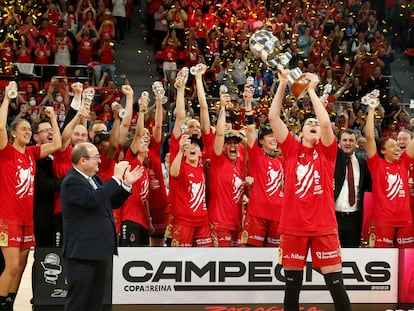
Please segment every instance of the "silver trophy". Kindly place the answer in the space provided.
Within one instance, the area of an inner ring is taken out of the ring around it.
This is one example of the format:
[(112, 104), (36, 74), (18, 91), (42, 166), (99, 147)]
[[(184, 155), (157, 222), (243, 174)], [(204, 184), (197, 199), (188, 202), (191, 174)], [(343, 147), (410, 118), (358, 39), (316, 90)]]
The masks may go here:
[(326, 101), (328, 98), (332, 90), (332, 84), (327, 83), (324, 87), (323, 93), (321, 97), (322, 102), (323, 101)]
[(8, 91), (8, 93), (7, 94), (10, 99), (13, 99), (17, 98), (18, 94), (17, 86), (18, 88), (18, 86), (16, 82), (15, 81), (11, 81), (10, 83), (9, 81), (9, 86), (13, 87)]
[(206, 68), (206, 65), (202, 63), (200, 63), (194, 66), (190, 67), (190, 72), (192, 75), (196, 75), (199, 72), (205, 68)]
[(154, 93), (157, 96), (161, 99), (161, 103), (163, 104), (167, 102), (168, 100), (166, 96), (165, 95), (165, 90), (162, 82), (160, 81), (154, 81), (152, 85), (152, 89)]
[(117, 102), (113, 102), (111, 105), (111, 107), (113, 110), (117, 107), (119, 106), (121, 107), (118, 112), (119, 117), (122, 119), (126, 117), (127, 115), (127, 110), (124, 108), (123, 108), (121, 104)]
[(92, 89), (88, 89), (90, 90), (85, 90), (85, 95), (84, 99), (83, 104), (87, 109), (91, 109), (90, 108), (92, 104), (94, 99), (95, 91)]
[(176, 87), (180, 87), (182, 86), (184, 82), (184, 79), (187, 75), (188, 77), (189, 69), (188, 67), (183, 67), (178, 74), (176, 80)]
[(380, 94), (379, 90), (375, 89), (374, 90), (367, 94), (361, 98), (361, 104), (372, 107), (372, 108), (376, 108), (378, 104), (378, 98), (380, 95)]
[(220, 86), (219, 91), (221, 93), (228, 93), (228, 89), (226, 85), (225, 86), (224, 84)]
[[(270, 67), (280, 70), (287, 68), (292, 56), (289, 52), (282, 52), (282, 46), (280, 40), (269, 31), (262, 29), (254, 32), (249, 41), (249, 46), (252, 53), (258, 57), (260, 57), (263, 62)], [(292, 93), (298, 100), (306, 93), (309, 82), (304, 76), (300, 68), (297, 67), (289, 71), (288, 82)]]

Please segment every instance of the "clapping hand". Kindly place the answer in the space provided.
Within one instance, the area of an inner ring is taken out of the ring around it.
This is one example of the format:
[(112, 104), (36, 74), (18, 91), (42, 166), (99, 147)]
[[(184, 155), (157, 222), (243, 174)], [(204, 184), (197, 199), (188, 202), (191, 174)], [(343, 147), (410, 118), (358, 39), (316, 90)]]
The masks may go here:
[(124, 183), (128, 185), (132, 185), (134, 183), (143, 176), (144, 169), (142, 165), (138, 165), (133, 169), (131, 171), (131, 167), (129, 165), (127, 168), (124, 175)]

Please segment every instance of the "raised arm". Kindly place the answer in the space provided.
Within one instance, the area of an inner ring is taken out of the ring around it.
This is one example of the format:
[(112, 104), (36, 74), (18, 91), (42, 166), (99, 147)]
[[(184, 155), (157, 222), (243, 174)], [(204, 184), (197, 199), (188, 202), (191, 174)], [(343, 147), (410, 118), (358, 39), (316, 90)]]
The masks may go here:
[(180, 140), (179, 143), (179, 145), (180, 147), (178, 152), (171, 164), (170, 169), (170, 176), (173, 177), (178, 177), (180, 173), (181, 163), (183, 159), (184, 155), (184, 147), (190, 143), (190, 141), (188, 137), (186, 137), (183, 135)]
[[(365, 131), (365, 135), (367, 142), (366, 146), (367, 150), (367, 158), (372, 158), (377, 152), (375, 137), (375, 110), (376, 106), (370, 105), (368, 105), (368, 114), (366, 120)], [(376, 98), (377, 104), (378, 107), (379, 102)]]
[(88, 118), (89, 114), (89, 109), (85, 106), (81, 106), (75, 115), (65, 128), (62, 133), (61, 139), (62, 143), (61, 148), (60, 146), (61, 151), (64, 151), (69, 146), (72, 135), (75, 129), (76, 125), (81, 124), (84, 122), (81, 120), (85, 120)]
[(275, 95), (272, 101), (269, 111), (268, 119), (277, 142), (282, 143), (285, 141), (288, 135), (288, 129), (284, 122), (282, 121), (281, 116), (281, 109), (286, 87), (288, 83), (287, 77), (290, 71), (287, 70), (283, 70), (278, 72), (280, 82)]
[(214, 144), (214, 153), (217, 155), (221, 155), (223, 151), (223, 147), (225, 139), (224, 137), (225, 131), (225, 118), (226, 106), (230, 104), (231, 104), (231, 98), (229, 94), (225, 92), (221, 91), (220, 92), (220, 109), (217, 121), (216, 128)]
[(185, 111), (185, 86), (188, 78), (188, 74), (189, 73), (182, 69), (178, 73), (174, 85), (177, 91), (176, 98), (176, 114), (174, 127), (172, 133), (176, 139), (177, 138), (180, 137), (181, 133), (181, 128), (180, 130), (181, 125), (185, 123), (186, 112)]
[(309, 80), (308, 93), (310, 97), (316, 117), (319, 123), (321, 131), (321, 141), (324, 146), (329, 146), (334, 142), (335, 136), (333, 132), (329, 115), (324, 105), (321, 100), (317, 95), (315, 90), (319, 83), (319, 79), (317, 75), (312, 73), (306, 73), (305, 77)]
[(122, 119), (119, 132), (119, 145), (124, 147), (127, 141), (127, 140), (133, 113), (134, 92), (132, 88), (129, 84), (122, 85), (121, 89), (126, 98), (125, 103), (126, 116)]
[(9, 91), (13, 89), (17, 92), (17, 83), (13, 81), (12, 80), (5, 88), (4, 92), (4, 96), (2, 104), (0, 107), (0, 150), (3, 150), (7, 145), (8, 141), (7, 126), (7, 122), (8, 110), (10, 102)]
[(135, 131), (134, 139), (133, 140), (130, 147), (131, 151), (136, 154), (138, 151), (138, 144), (140, 143), (140, 139), (144, 136), (144, 127), (145, 113), (146, 115), (148, 109), (149, 99), (147, 96), (141, 96), (138, 101), (139, 105), (139, 111), (137, 123)]
[(255, 122), (254, 121), (254, 117), (251, 104), (253, 100), (253, 97), (254, 91), (250, 85), (245, 85), (244, 88), (243, 98), (245, 107), (245, 113), (246, 131), (247, 143), (249, 147), (253, 147), (254, 144), (257, 138)]
[(163, 99), (159, 93), (158, 92), (154, 92), (155, 98), (155, 122), (152, 135), (154, 139), (157, 143), (160, 143), (162, 139), (162, 133), (163, 117), (164, 113), (162, 105), (162, 101)]
[(52, 127), (53, 132), (52, 141), (51, 143), (42, 144), (40, 148), (40, 158), (43, 158), (56, 151), (60, 149), (62, 145), (60, 130), (57, 121), (53, 107), (45, 107), (45, 113), (46, 115), (50, 120)]
[(195, 76), (197, 96), (200, 107), (200, 117), (201, 129), (204, 134), (208, 135), (211, 131), (211, 127), (209, 111), (204, 88), (203, 77), (208, 67), (203, 64), (199, 64), (197, 65), (199, 69), (196, 74)]

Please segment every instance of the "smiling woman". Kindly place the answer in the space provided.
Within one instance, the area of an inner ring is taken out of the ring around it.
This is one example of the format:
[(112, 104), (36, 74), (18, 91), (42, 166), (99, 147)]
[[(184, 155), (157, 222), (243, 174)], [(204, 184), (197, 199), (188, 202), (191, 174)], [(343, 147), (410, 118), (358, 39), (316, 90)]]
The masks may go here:
[(0, 210), (0, 233), (1, 239), (0, 246), (5, 262), (5, 268), (0, 277), (0, 310), (13, 310), (13, 304), (26, 263), (30, 247), (35, 246), (33, 219), (33, 210), (34, 176), (36, 169), (36, 161), (46, 156), (60, 148), (61, 142), (59, 128), (52, 108), (47, 108), (45, 112), (50, 119), (54, 132), (52, 142), (39, 146), (26, 146), (31, 142), (32, 131), (30, 123), (24, 119), (15, 119), (11, 125), (11, 140), (8, 142), (7, 123), (7, 114), (11, 99), (9, 95), (18, 90), (15, 82), (6, 86), (4, 99), (0, 109), (0, 158), (4, 159), (0, 163), (1, 176), (0, 174), (0, 195), (6, 202)]
[(374, 116), (375, 110), (379, 103), (378, 98), (375, 98), (373, 104), (368, 105), (368, 112), (367, 121), (365, 129), (367, 142), (367, 164), (372, 176), (373, 201), (372, 222), (372, 227), (375, 227), (375, 231), (370, 238), (374, 241), (374, 247), (390, 247), (409, 248), (414, 247), (414, 229), (412, 223), (412, 218), (410, 208), (410, 200), (408, 182), (408, 175), (410, 163), (414, 157), (414, 140), (407, 144), (403, 153), (395, 140), (389, 137), (376, 141), (374, 133)]

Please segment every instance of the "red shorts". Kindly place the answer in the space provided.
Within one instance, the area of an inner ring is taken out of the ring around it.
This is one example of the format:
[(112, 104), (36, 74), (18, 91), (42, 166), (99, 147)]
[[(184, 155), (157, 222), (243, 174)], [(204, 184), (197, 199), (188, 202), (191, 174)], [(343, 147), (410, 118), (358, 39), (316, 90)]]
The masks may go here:
[(232, 230), (226, 227), (226, 226), (216, 222), (211, 222), (210, 225), (211, 235), (214, 248), (215, 247), (233, 247), (238, 246), (239, 242), (240, 232), (239, 230)]
[(381, 225), (377, 225), (375, 229), (375, 238), (374, 247), (381, 248), (389, 248), (393, 247), (404, 248), (414, 248), (414, 226), (404, 227), (397, 227)]
[(312, 266), (316, 268), (321, 267), (338, 264), (342, 262), (339, 239), (337, 234), (332, 234), (320, 236), (301, 236), (282, 234), (281, 233), (279, 253), (279, 263), (284, 266), (300, 268), (301, 270), (305, 266), (309, 248), (311, 249), (312, 261)]
[(212, 240), (210, 230), (208, 226), (189, 226), (177, 224), (173, 223), (172, 228), (172, 241), (171, 246), (176, 247), (189, 247), (193, 246), (202, 247), (212, 247)]
[(0, 219), (0, 247), (16, 247), (20, 249), (27, 249), (35, 245), (34, 226), (32, 225), (22, 225), (10, 223), (6, 220)]
[(165, 234), (166, 226), (167, 228), (168, 217), (166, 213), (166, 209), (167, 208), (163, 207), (162, 208), (152, 209), (151, 208), (150, 213), (154, 230), (155, 231), (151, 233), (151, 236), (159, 235), (163, 235)]
[(249, 215), (246, 215), (245, 221), (243, 226), (242, 243), (245, 244), (257, 246), (274, 247), (278, 247), (280, 244), (280, 235), (278, 232), (279, 226), (279, 222)]

